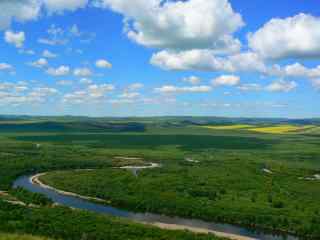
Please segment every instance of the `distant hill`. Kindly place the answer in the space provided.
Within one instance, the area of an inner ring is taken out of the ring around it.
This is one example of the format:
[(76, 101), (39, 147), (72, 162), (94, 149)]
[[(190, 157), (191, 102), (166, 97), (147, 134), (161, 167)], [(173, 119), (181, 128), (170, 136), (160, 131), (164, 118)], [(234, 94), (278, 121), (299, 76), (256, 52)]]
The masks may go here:
[(118, 117), (99, 117), (94, 118), (82, 116), (28, 116), (4, 115), (0, 115), (0, 132), (15, 131), (46, 131), (50, 132), (54, 131), (73, 132), (81, 131), (96, 132), (144, 132), (147, 126), (158, 127), (183, 127), (193, 125), (212, 125), (239, 124), (262, 125), (282, 124), (305, 125), (320, 125), (320, 119), (297, 119), (275, 118), (240, 118), (214, 117), (206, 116), (202, 117), (188, 116), (174, 116), (152, 117), (126, 117), (122, 118)]
[(142, 132), (146, 130), (144, 124), (131, 122), (125, 123), (115, 123), (99, 121), (73, 121), (69, 122), (55, 121), (29, 121), (25, 120), (21, 121), (15, 121), (10, 121), (0, 122), (0, 132)]

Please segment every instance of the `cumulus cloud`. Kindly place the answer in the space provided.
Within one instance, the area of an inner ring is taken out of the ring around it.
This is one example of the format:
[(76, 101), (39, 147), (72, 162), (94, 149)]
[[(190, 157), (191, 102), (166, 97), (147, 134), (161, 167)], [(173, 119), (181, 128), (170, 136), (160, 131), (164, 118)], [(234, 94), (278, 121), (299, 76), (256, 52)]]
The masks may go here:
[(283, 19), (277, 18), (271, 20), (260, 29), (254, 33), (249, 34), (248, 38), (250, 48), (265, 58), (277, 59), (286, 58), (301, 58), (320, 57), (320, 18), (305, 14), (300, 14), (293, 17)]
[(114, 90), (115, 89), (114, 85), (110, 84), (99, 84), (101, 85), (93, 84), (95, 85), (90, 85), (88, 88), (88, 93), (91, 98), (100, 98), (104, 96), (107, 93)]
[(154, 89), (155, 92), (164, 94), (168, 94), (187, 93), (206, 93), (212, 91), (212, 87), (210, 86), (203, 85), (199, 86), (184, 87), (180, 87), (172, 85), (167, 85), (157, 88)]
[(73, 84), (73, 81), (69, 80), (59, 80), (61, 81), (57, 81), (57, 85), (64, 86), (69, 86)]
[(224, 49), (239, 50), (240, 46), (240, 42), (232, 37), (232, 34), (244, 25), (241, 15), (235, 12), (232, 8), (228, 0), (209, 0), (170, 1), (154, 0), (133, 0), (129, 1), (123, 0), (97, 0), (95, 5), (99, 7), (111, 8), (114, 11), (124, 15), (126, 22), (124, 29), (130, 39), (140, 44), (148, 47), (178, 49)]
[(30, 49), (19, 49), (18, 53), (19, 51), (19, 54), (31, 55), (35, 55), (35, 51), (34, 51)]
[(58, 90), (54, 88), (46, 87), (40, 87), (38, 88), (34, 88), (32, 92), (30, 94), (31, 96), (44, 97), (56, 94), (58, 93)]
[(86, 78), (82, 78), (78, 81), (82, 84), (91, 84), (94, 82), (90, 79)]
[(4, 82), (0, 84), (0, 105), (9, 105), (16, 106), (26, 104), (28, 105), (33, 104), (37, 104), (42, 103), (47, 101), (49, 97), (56, 95), (59, 91), (57, 89), (49, 87), (36, 87), (32, 88), (25, 82)]
[(0, 71), (12, 71), (13, 70), (13, 66), (7, 63), (0, 63)]
[(96, 101), (100, 101), (105, 98), (106, 95), (114, 90), (115, 90), (115, 86), (111, 84), (104, 84), (96, 85), (98, 84), (94, 84), (87, 86), (87, 88), (83, 90), (72, 92), (74, 93), (69, 93), (65, 94), (62, 101), (65, 103), (72, 104), (79, 104), (87, 102)]
[(61, 76), (68, 75), (70, 72), (70, 67), (62, 65), (63, 66), (61, 66), (57, 68), (50, 68), (47, 70), (47, 74), (54, 76)]
[(129, 99), (133, 99), (136, 98), (140, 96), (140, 93), (136, 92), (125, 92), (121, 94), (120, 93), (119, 98)]
[(222, 57), (218, 57), (210, 50), (204, 50), (194, 49), (196, 50), (182, 51), (177, 52), (173, 51), (164, 50), (154, 54), (153, 55), (150, 61), (152, 64), (166, 70), (184, 70), (207, 71), (224, 71), (228, 72), (245, 71), (253, 71), (264, 72), (266, 71), (266, 67), (264, 63), (257, 54), (251, 52), (247, 52), (235, 54), (228, 56)]
[(215, 71), (231, 69), (231, 67), (224, 64), (223, 60), (214, 56), (210, 50), (198, 50), (194, 50), (184, 51), (172, 51), (164, 50), (159, 52), (152, 55), (150, 62), (152, 64), (166, 70), (190, 70), (211, 71)]
[(260, 84), (252, 83), (245, 83), (247, 84), (242, 84), (237, 87), (239, 90), (244, 91), (259, 91), (263, 89), (263, 88)]
[(84, 8), (88, 3), (88, 0), (47, 0), (43, 0), (45, 6), (49, 14), (56, 13), (61, 13), (65, 11), (74, 11), (80, 8)]
[(266, 73), (269, 75), (277, 76), (283, 78), (287, 77), (296, 78), (306, 78), (310, 79), (319, 78), (320, 76), (320, 65), (319, 65), (315, 67), (307, 67), (299, 63), (292, 63), (294, 64), (284, 65), (285, 66), (274, 65), (270, 68), (268, 70)]
[(36, 61), (30, 63), (28, 64), (34, 67), (40, 68), (44, 67), (48, 65), (48, 61), (44, 58), (41, 58)]
[(95, 64), (97, 66), (95, 67), (102, 68), (112, 68), (112, 64), (106, 60), (102, 59), (98, 60), (97, 60)]
[(22, 47), (25, 41), (25, 33), (23, 32), (14, 32), (10, 30), (7, 30), (4, 37), (5, 41), (10, 44), (13, 44), (15, 47), (20, 48)]
[(42, 44), (54, 46), (57, 45), (66, 45), (69, 41), (65, 35), (65, 31), (61, 28), (56, 26), (57, 25), (52, 24), (48, 29), (47, 32), (48, 36), (46, 37), (42, 37), (38, 39), (38, 42)]
[(312, 79), (311, 81), (314, 88), (318, 90), (320, 90), (320, 79)]
[(62, 0), (0, 0), (0, 9), (5, 9), (5, 11), (1, 11), (0, 16), (0, 30), (2, 30), (10, 27), (10, 26), (13, 21), (22, 22), (38, 19), (43, 14), (43, 10), (50, 14), (56, 13), (60, 14), (66, 11), (74, 11), (80, 8), (85, 8), (90, 0), (66, 0), (68, 1)]
[(48, 50), (44, 50), (42, 54), (43, 57), (48, 58), (56, 58), (57, 56), (58, 55), (51, 52)]
[(183, 82), (187, 82), (193, 85), (197, 85), (200, 84), (201, 80), (199, 77), (193, 76), (189, 76), (191, 77), (186, 77), (182, 79)]
[(76, 68), (74, 71), (74, 75), (78, 77), (88, 77), (92, 75), (92, 71), (88, 68), (84, 67), (85, 68)]
[(294, 81), (293, 81), (278, 80), (273, 82), (265, 88), (267, 89), (265, 90), (272, 92), (289, 92), (293, 90), (298, 86), (296, 82)]
[(144, 84), (140, 83), (134, 83), (130, 85), (129, 85), (127, 89), (129, 90), (127, 91), (135, 91), (140, 89), (144, 87)]
[(17, 0), (4, 0), (0, 1), (0, 10), (1, 8), (0, 17), (0, 30), (2, 30), (10, 27), (12, 21), (24, 22), (29, 20), (33, 20), (37, 19), (40, 13), (41, 9), (41, 1), (39, 0), (23, 0), (25, 1)]
[(215, 86), (235, 86), (239, 84), (240, 82), (240, 78), (239, 76), (231, 75), (223, 75), (221, 76), (216, 78), (212, 80), (212, 85)]

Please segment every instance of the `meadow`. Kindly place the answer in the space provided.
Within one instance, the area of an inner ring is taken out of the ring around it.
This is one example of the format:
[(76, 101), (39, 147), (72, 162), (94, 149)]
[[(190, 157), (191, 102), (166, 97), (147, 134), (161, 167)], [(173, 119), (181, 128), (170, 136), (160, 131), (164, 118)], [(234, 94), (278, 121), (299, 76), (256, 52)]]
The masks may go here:
[[(27, 122), (11, 122), (6, 119), (5, 125), (10, 127), (0, 128), (0, 190), (9, 192), (10, 196), (27, 203), (34, 203), (40, 207), (34, 208), (11, 205), (5, 202), (0, 202), (0, 231), (13, 233), (38, 235), (56, 239), (81, 239), (83, 235), (89, 239), (103, 239), (105, 235), (112, 239), (217, 239), (211, 235), (198, 235), (187, 232), (175, 231), (167, 231), (132, 223), (126, 220), (86, 213), (58, 207), (54, 208), (50, 207), (52, 203), (38, 195), (27, 193), (21, 189), (11, 190), (11, 183), (19, 176), (30, 173), (51, 172), (40, 179), (51, 186), (81, 194), (106, 199), (114, 206), (140, 212), (150, 212), (213, 221), (230, 223), (264, 229), (294, 233), (307, 239), (318, 239), (320, 235), (320, 181), (312, 181), (305, 179), (320, 173), (320, 142), (317, 122), (308, 122), (307, 124), (262, 122), (250, 120), (247, 124), (241, 121), (236, 123), (206, 119), (197, 119), (165, 118), (163, 119), (90, 119), (55, 119)], [(140, 165), (150, 162), (160, 163), (162, 168), (142, 170), (136, 178), (130, 171), (112, 168), (128, 165)], [(251, 128), (277, 128), (280, 126), (294, 126), (280, 132), (251, 131)], [(73, 171), (93, 167), (96, 171)], [(142, 159), (127, 159), (118, 157), (137, 157)], [(81, 233), (73, 226), (81, 226)], [(92, 226), (99, 226), (95, 231)], [(59, 221), (65, 222), (64, 227)]]

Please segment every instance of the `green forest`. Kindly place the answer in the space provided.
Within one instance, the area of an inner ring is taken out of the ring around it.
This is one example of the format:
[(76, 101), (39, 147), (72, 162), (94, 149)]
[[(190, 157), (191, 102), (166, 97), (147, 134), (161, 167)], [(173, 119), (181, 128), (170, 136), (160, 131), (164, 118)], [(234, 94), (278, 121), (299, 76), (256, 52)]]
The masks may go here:
[[(105, 199), (112, 206), (137, 212), (148, 212), (203, 220), (211, 222), (226, 223), (279, 232), (288, 232), (306, 239), (318, 239), (320, 235), (320, 181), (316, 177), (320, 172), (319, 127), (314, 123), (308, 123), (311, 127), (303, 128), (304, 124), (291, 123), (297, 128), (306, 129), (282, 134), (270, 134), (234, 128), (219, 130), (207, 126), (233, 125), (238, 123), (204, 119), (178, 119), (135, 119), (131, 121), (127, 119), (93, 119), (89, 120), (75, 119), (24, 120), (6, 121), (4, 124), (13, 126), (0, 133), (0, 189), (4, 194), (0, 194), (0, 232), (4, 232), (3, 239), (14, 239), (14, 234), (24, 234), (53, 239), (216, 239), (214, 235), (197, 234), (185, 231), (170, 231), (135, 223), (125, 219), (116, 218), (58, 206), (42, 195), (31, 193), (23, 189), (12, 189), (12, 184), (17, 177), (28, 174), (48, 172), (41, 180), (51, 186), (83, 195)], [(131, 165), (140, 166), (158, 162), (161, 167), (139, 171), (137, 176), (129, 170), (116, 168)], [(284, 123), (256, 122), (255, 127), (269, 127)], [(110, 126), (115, 126), (116, 130), (110, 130)], [(95, 169), (92, 171), (85, 171), (80, 169)]]

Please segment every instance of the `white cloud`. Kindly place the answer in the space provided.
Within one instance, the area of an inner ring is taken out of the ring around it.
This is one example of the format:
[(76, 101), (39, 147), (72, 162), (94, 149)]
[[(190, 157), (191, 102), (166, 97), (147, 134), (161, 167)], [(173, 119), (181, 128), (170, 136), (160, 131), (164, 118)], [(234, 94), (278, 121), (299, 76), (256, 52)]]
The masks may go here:
[(13, 66), (9, 64), (5, 63), (0, 63), (0, 71), (12, 71), (13, 70)]
[(284, 19), (275, 18), (266, 23), (262, 28), (248, 36), (249, 46), (255, 51), (266, 58), (280, 59), (283, 58), (301, 58), (320, 57), (320, 18), (305, 14), (300, 14), (295, 16)]
[(313, 86), (316, 90), (320, 90), (320, 79), (312, 79), (311, 82)]
[(125, 92), (119, 95), (119, 98), (130, 99), (136, 98), (140, 96), (140, 93), (136, 92)]
[(235, 54), (228, 57), (225, 61), (226, 61), (225, 65), (230, 65), (232, 69), (232, 71), (240, 71), (249, 72), (251, 71), (264, 72), (268, 69), (264, 62), (258, 54), (251, 52), (242, 52), (244, 53)]
[(244, 25), (241, 15), (234, 12), (228, 0), (209, 0), (170, 1), (154, 0), (133, 0), (129, 1), (123, 0), (96, 0), (96, 6), (110, 8), (115, 11), (124, 15), (126, 22), (124, 29), (129, 38), (142, 45), (150, 47), (177, 49), (212, 49), (219, 50), (229, 48), (234, 51), (235, 47), (238, 52), (240, 46), (240, 42), (232, 37), (232, 34)]
[(40, 0), (1, 0), (0, 3), (0, 10), (1, 8), (0, 17), (0, 30), (2, 30), (10, 27), (12, 21), (24, 22), (29, 20), (33, 20), (37, 19), (40, 13), (41, 9), (41, 4)]
[(97, 60), (95, 65), (97, 66), (95, 67), (102, 68), (112, 68), (112, 64), (106, 60), (102, 59), (98, 60)]
[(244, 91), (259, 91), (263, 89), (261, 85), (260, 84), (252, 83), (248, 83), (246, 84), (242, 84), (237, 87), (239, 90)]
[(58, 55), (51, 52), (48, 50), (44, 50), (42, 54), (43, 57), (48, 58), (56, 58), (57, 56)]
[(89, 85), (86, 89), (78, 91), (76, 91), (72, 93), (65, 94), (62, 100), (64, 103), (75, 104), (79, 104), (91, 102), (99, 102), (104, 99), (106, 95), (114, 90), (115, 90), (115, 86), (111, 84), (102, 84), (98, 85), (96, 84), (92, 84), (94, 85)]
[(80, 8), (84, 8), (88, 4), (88, 0), (47, 0), (43, 0), (46, 8), (49, 13), (61, 13), (65, 11), (74, 11)]
[(28, 64), (34, 67), (40, 68), (44, 67), (48, 65), (48, 61), (44, 58), (41, 58), (36, 61), (30, 63)]
[(127, 89), (130, 91), (133, 91), (138, 90), (144, 87), (145, 86), (141, 83), (134, 83), (130, 85), (129, 85)]
[(13, 83), (3, 82), (5, 83), (0, 83), (0, 105), (7, 105), (16, 106), (26, 104), (28, 105), (33, 104), (37, 104), (45, 102), (48, 100), (48, 97), (56, 95), (58, 92), (58, 90), (53, 88), (48, 87), (44, 87), (30, 88), (26, 82), (21, 82)]
[(154, 88), (155, 92), (166, 94), (186, 93), (206, 93), (212, 91), (212, 87), (204, 85), (200, 86), (182, 87), (175, 86), (171, 85), (166, 85), (159, 88)]
[(25, 21), (34, 20), (38, 19), (41, 15), (45, 15), (42, 10), (46, 9), (47, 13), (51, 14), (53, 13), (57, 13), (61, 14), (65, 11), (74, 11), (80, 8), (85, 8), (90, 0), (0, 0), (0, 9), (4, 10), (0, 12), (0, 30), (2, 30), (10, 27), (12, 21), (25, 22)]
[(110, 103), (115, 105), (128, 104), (132, 104), (136, 102), (135, 99), (121, 98), (123, 99), (114, 99), (107, 101)]
[[(96, 36), (96, 33), (89, 32), (85, 32), (80, 30), (77, 24), (73, 24), (69, 30), (68, 31), (69, 36), (74, 37), (80, 40), (81, 43), (85, 43), (87, 44), (92, 42)], [(79, 49), (77, 50), (78, 52), (81, 51), (81, 52), (83, 51)]]
[(14, 91), (19, 92), (24, 92), (28, 90), (29, 88), (27, 86), (23, 86), (19, 85), (21, 86), (15, 86)]
[(30, 50), (26, 49), (19, 49), (18, 53), (19, 51), (19, 54), (34, 55), (35, 55), (35, 52), (33, 50), (29, 49)]
[(74, 75), (78, 77), (88, 77), (92, 75), (92, 71), (88, 68), (84, 67), (85, 68), (76, 68), (74, 71)]
[(65, 86), (69, 86), (73, 84), (73, 81), (69, 80), (59, 80), (61, 81), (57, 81), (57, 85)]
[(286, 76), (293, 77), (304, 76), (308, 75), (308, 69), (304, 66), (299, 63), (295, 63), (295, 64), (285, 66), (284, 69), (284, 75)]
[(15, 45), (15, 47), (20, 48), (23, 46), (25, 39), (25, 33), (23, 32), (14, 32), (10, 30), (6, 30), (8, 31), (5, 31), (5, 36), (4, 38), (7, 43)]
[(90, 85), (88, 88), (88, 92), (90, 97), (93, 98), (100, 98), (104, 96), (107, 93), (114, 90), (115, 89), (114, 85), (110, 84), (99, 84), (101, 85), (93, 84), (95, 85)]
[(199, 50), (195, 50), (183, 51), (170, 51), (164, 50), (154, 54), (153, 55), (150, 61), (152, 64), (166, 70), (184, 70), (207, 71), (224, 71), (228, 72), (245, 71), (255, 71), (264, 72), (266, 71), (266, 67), (264, 63), (257, 54), (250, 52), (246, 52), (232, 55), (224, 57), (218, 57), (210, 50)]
[(272, 92), (289, 92), (293, 90), (298, 86), (296, 82), (294, 81), (276, 80), (278, 81), (275, 81), (266, 87), (266, 90)]
[(154, 65), (166, 70), (192, 70), (209, 71), (232, 70), (231, 66), (229, 66), (224, 62), (222, 58), (218, 58), (214, 56), (210, 50), (200, 50), (180, 51), (180, 52), (164, 50), (152, 55), (150, 62)]
[(67, 40), (63, 39), (55, 39), (43, 38), (39, 38), (38, 40), (38, 44), (39, 43), (47, 45), (55, 46), (56, 45), (63, 45), (67, 44)]
[(38, 39), (38, 42), (42, 44), (54, 46), (57, 45), (65, 45), (70, 41), (66, 38), (65, 33), (65, 32), (62, 28), (55, 26), (57, 25), (52, 24), (47, 31), (48, 37), (44, 38), (42, 37)]
[(239, 76), (231, 75), (223, 75), (219, 77), (212, 80), (212, 82), (211, 82), (213, 86), (235, 86), (239, 84), (240, 82), (240, 78)]
[(311, 79), (318, 78), (320, 77), (320, 65), (317, 66), (312, 68), (309, 68), (299, 63), (293, 63), (295, 64), (285, 65), (286, 66), (273, 65), (271, 69), (270, 67), (267, 72), (270, 75), (282, 77), (282, 78), (287, 77), (303, 78), (307, 78)]
[(61, 76), (68, 75), (70, 72), (70, 67), (62, 65), (63, 66), (61, 66), (57, 68), (49, 68), (47, 71), (48, 74), (54, 76)]
[(87, 94), (85, 91), (75, 91), (77, 92), (69, 93), (65, 94), (62, 100), (65, 103), (76, 104), (80, 104), (86, 102), (86, 100), (85, 98)]
[(58, 92), (58, 90), (54, 88), (46, 87), (42, 87), (38, 88), (34, 88), (32, 92), (31, 91), (30, 96), (37, 97), (45, 97), (57, 94)]
[(183, 78), (182, 80), (183, 82), (187, 82), (193, 85), (197, 85), (200, 84), (201, 80), (199, 77), (194, 76), (190, 76), (190, 77)]
[(74, 36), (79, 37), (81, 36), (81, 33), (77, 25), (75, 23), (70, 29), (70, 33)]
[(86, 78), (82, 78), (78, 81), (82, 84), (92, 84), (93, 81), (90, 79)]

